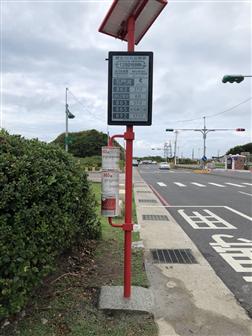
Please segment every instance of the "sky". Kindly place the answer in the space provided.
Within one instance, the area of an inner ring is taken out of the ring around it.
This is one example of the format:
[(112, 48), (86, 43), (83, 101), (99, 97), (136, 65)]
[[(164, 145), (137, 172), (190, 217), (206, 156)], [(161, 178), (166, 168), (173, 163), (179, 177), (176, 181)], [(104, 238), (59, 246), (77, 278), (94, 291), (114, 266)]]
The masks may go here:
[[(94, 129), (112, 134), (124, 133), (126, 126), (107, 126), (107, 91), (108, 65), (106, 59), (109, 51), (127, 51), (127, 43), (98, 32), (99, 27), (113, 0), (85, 1), (23, 1), (1, 0), (1, 97), (0, 126), (12, 134), (20, 134), (27, 138), (36, 138), (49, 143), (65, 130), (65, 90), (69, 87), (68, 102), (70, 111), (75, 115), (75, 119), (69, 120), (69, 131), (73, 132)], [(251, 142), (251, 88), (252, 78), (247, 78), (239, 84), (222, 83), (222, 77), (226, 74), (252, 75), (251, 33), (252, 1), (203, 1), (171, 0), (137, 46), (135, 51), (154, 51), (153, 82), (153, 113), (151, 126), (135, 126), (134, 156), (163, 155), (162, 149), (165, 143), (170, 143), (174, 152), (175, 133), (165, 132), (166, 128), (180, 129), (187, 128), (194, 129), (203, 127), (203, 116), (206, 116), (206, 127), (211, 129), (228, 128), (232, 131), (209, 132), (206, 142), (207, 150), (207, 157), (222, 155), (230, 148), (240, 144)], [(203, 149), (203, 138), (200, 132), (180, 130), (178, 134), (178, 155), (184, 157), (202, 157)], [(247, 132), (236, 132), (232, 130), (240, 127), (245, 128)]]

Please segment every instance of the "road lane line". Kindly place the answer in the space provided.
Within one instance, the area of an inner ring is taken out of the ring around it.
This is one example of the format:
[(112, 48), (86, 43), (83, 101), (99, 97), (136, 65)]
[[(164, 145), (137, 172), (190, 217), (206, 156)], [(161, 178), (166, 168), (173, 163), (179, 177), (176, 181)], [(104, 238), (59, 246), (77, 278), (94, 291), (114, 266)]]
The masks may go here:
[(238, 191), (239, 193), (247, 195), (252, 196), (252, 194), (246, 193), (247, 192)]
[(242, 184), (250, 186), (252, 186), (252, 183), (242, 183)]
[(231, 211), (232, 212), (233, 212), (241, 216), (242, 217), (243, 217), (251, 221), (252, 221), (252, 217), (248, 216), (247, 215), (240, 212), (230, 207), (226, 206), (223, 207)]
[(161, 182), (157, 182), (158, 185), (162, 187), (166, 187), (167, 185), (165, 183)]
[(209, 184), (220, 187), (227, 187), (225, 186), (220, 184), (208, 182), (208, 184)]
[(200, 184), (201, 183), (191, 182), (191, 184), (201, 187), (206, 187), (206, 185)]
[(178, 185), (180, 187), (185, 187), (187, 186), (183, 184), (178, 182), (174, 182), (174, 184)]
[(245, 187), (245, 186), (237, 184), (231, 183), (226, 182), (225, 184), (238, 187), (243, 187), (241, 188)]

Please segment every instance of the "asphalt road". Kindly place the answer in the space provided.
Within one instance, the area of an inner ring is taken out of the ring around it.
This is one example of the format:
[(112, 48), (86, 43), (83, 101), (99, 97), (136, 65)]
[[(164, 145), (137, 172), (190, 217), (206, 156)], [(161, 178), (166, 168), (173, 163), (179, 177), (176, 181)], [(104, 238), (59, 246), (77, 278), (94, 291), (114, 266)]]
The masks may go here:
[(197, 174), (190, 171), (175, 170), (165, 171), (160, 171), (156, 165), (140, 165), (138, 169), (142, 177), (161, 197), (167, 209), (182, 228), (193, 241), (221, 279), (232, 292), (240, 303), (248, 312), (252, 317), (252, 196), (252, 174), (245, 173), (241, 176), (237, 175), (223, 174)]

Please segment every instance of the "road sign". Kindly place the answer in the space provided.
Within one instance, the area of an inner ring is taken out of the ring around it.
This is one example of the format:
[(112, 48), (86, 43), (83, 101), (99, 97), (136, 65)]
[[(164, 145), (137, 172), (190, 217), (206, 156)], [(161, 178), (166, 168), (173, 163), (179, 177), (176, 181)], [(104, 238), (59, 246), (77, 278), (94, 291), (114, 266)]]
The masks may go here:
[(109, 52), (109, 74), (108, 97), (108, 125), (151, 125), (152, 115), (152, 88), (153, 66), (153, 52)]
[(205, 156), (203, 156), (202, 159), (202, 161), (206, 162), (207, 161), (207, 157)]

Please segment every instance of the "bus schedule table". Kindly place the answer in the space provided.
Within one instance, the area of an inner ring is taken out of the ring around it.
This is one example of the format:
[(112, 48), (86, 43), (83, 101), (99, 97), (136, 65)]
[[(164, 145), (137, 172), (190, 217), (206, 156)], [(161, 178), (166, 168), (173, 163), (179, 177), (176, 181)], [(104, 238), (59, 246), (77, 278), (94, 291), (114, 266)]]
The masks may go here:
[(108, 125), (151, 125), (152, 117), (152, 88), (153, 66), (153, 52), (109, 52), (109, 74), (108, 97)]

